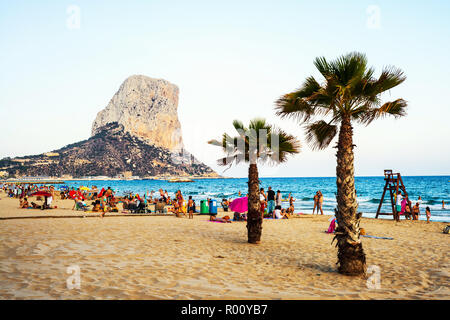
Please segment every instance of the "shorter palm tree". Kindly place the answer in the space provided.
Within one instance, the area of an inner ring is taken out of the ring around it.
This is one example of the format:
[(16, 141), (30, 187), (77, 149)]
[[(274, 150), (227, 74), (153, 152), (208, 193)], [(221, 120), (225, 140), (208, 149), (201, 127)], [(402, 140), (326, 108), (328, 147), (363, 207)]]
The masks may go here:
[(218, 160), (218, 164), (222, 166), (229, 166), (243, 162), (249, 163), (248, 198), (248, 212), (247, 217), (248, 243), (259, 243), (261, 238), (263, 217), (260, 212), (259, 193), (259, 180), (257, 164), (262, 163), (277, 164), (287, 161), (287, 156), (300, 152), (300, 142), (293, 136), (286, 133), (282, 130), (266, 123), (265, 119), (256, 118), (251, 120), (247, 129), (241, 121), (234, 120), (233, 125), (239, 135), (232, 137), (224, 133), (221, 141), (215, 140), (208, 141), (209, 144), (216, 145), (222, 148), (226, 156)]

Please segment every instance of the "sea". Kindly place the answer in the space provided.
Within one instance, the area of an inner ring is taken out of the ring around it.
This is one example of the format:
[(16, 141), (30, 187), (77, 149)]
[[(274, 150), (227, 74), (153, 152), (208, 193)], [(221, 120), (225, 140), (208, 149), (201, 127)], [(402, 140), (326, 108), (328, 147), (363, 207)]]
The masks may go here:
[[(167, 190), (172, 198), (176, 191), (180, 189), (185, 199), (191, 195), (198, 205), (207, 198), (215, 199), (220, 203), (223, 198), (234, 199), (238, 197), (240, 191), (243, 197), (247, 194), (247, 178), (225, 178), (223, 179), (200, 179), (193, 182), (183, 182), (173, 183), (163, 180), (74, 180), (66, 182), (66, 186), (77, 188), (81, 186), (96, 186), (100, 189), (110, 187), (119, 195), (138, 194), (142, 196), (148, 192), (155, 191), (155, 195), (159, 195), (158, 189)], [(270, 185), (275, 192), (280, 189), (283, 198), (287, 198), (290, 192), (295, 199), (295, 212), (310, 214), (314, 208), (313, 195), (319, 190), (324, 194), (323, 212), (327, 215), (333, 215), (336, 207), (336, 177), (284, 177), (282, 178), (260, 178), (260, 186), (264, 188), (266, 192)], [(428, 205), (431, 210), (431, 221), (450, 222), (450, 176), (401, 176), (413, 205), (420, 195), (423, 201), (420, 207), (420, 220), (426, 220), (425, 209)], [(363, 213), (363, 217), (374, 218), (382, 195), (385, 183), (384, 176), (378, 177), (355, 177), (355, 185), (357, 193), (358, 211)], [(387, 191), (381, 210), (383, 212), (392, 212), (389, 193)], [(392, 219), (392, 216), (379, 216), (383, 219)], [(283, 202), (283, 207), (288, 207), (288, 202)], [(446, 204), (444, 210), (442, 206), (443, 199)]]

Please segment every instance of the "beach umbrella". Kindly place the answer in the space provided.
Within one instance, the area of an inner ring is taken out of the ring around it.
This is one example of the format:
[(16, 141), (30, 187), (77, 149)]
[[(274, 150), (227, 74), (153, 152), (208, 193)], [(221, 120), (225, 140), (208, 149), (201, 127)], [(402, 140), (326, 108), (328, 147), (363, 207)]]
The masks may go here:
[(234, 212), (243, 213), (248, 211), (248, 197), (241, 197), (243, 198), (238, 198), (232, 201), (229, 206), (230, 210)]
[(102, 197), (104, 192), (106, 191), (103, 187), (98, 195), (98, 197)]
[(80, 187), (80, 190), (83, 191), (90, 191), (90, 188), (86, 187), (82, 186), (84, 187)]
[(70, 198), (74, 199), (74, 198), (76, 195), (77, 194), (75, 190), (71, 190), (69, 193)]
[(40, 191), (30, 194), (33, 196), (41, 196), (48, 197), (52, 196), (52, 194), (48, 192), (44, 191)]

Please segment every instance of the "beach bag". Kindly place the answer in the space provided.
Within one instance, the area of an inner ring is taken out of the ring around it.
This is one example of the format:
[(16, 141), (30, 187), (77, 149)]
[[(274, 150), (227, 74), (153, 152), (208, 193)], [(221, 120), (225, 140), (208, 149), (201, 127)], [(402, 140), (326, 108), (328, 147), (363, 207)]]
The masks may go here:
[(449, 234), (450, 230), (450, 225), (446, 226), (443, 230), (444, 235), (445, 234)]

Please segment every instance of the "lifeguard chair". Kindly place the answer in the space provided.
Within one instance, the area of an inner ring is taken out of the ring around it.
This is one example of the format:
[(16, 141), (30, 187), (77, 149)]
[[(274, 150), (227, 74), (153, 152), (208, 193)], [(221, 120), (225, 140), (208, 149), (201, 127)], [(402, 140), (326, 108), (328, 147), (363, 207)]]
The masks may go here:
[[(394, 220), (399, 221), (400, 217), (399, 212), (397, 212), (394, 197), (394, 195), (397, 195), (399, 190), (401, 190), (405, 198), (409, 195), (408, 194), (405, 187), (400, 173), (393, 173), (392, 170), (384, 170), (385, 184), (382, 196), (376, 214), (376, 219), (380, 215), (393, 215)], [(380, 212), (385, 196), (387, 191), (389, 191), (391, 202), (392, 212), (388, 213), (384, 213)], [(412, 212), (410, 205), (410, 201), (405, 205), (409, 206), (410, 212)]]

